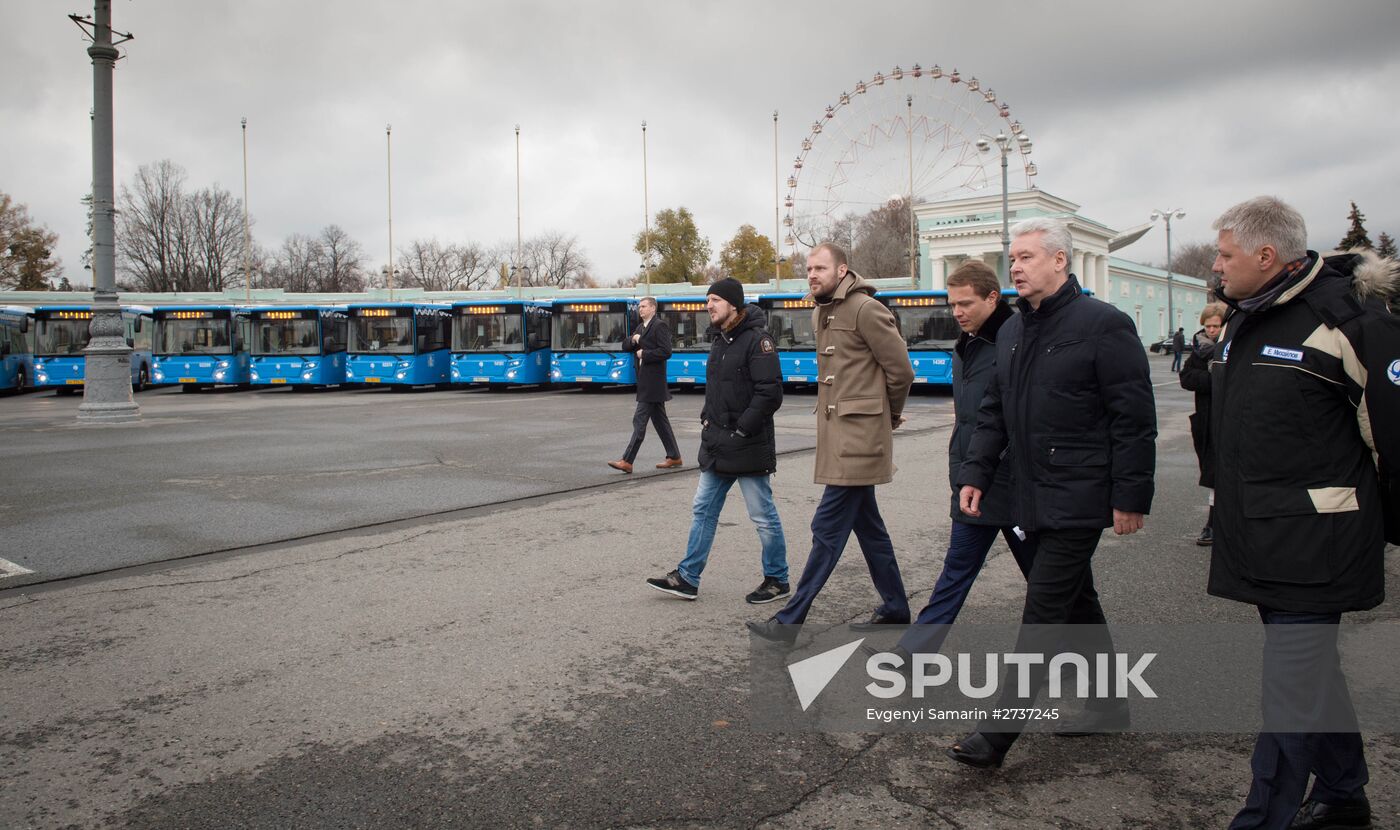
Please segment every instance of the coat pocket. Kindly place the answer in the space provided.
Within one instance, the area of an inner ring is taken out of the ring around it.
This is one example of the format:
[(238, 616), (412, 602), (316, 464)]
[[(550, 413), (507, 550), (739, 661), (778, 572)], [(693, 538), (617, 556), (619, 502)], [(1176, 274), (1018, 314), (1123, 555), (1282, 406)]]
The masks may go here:
[(1243, 536), (1248, 546), (1245, 569), (1250, 579), (1257, 581), (1299, 585), (1321, 585), (1332, 581), (1331, 551), (1335, 546), (1337, 516), (1318, 512), (1306, 489), (1246, 484), (1243, 489)]
[(880, 457), (885, 455), (886, 432), (889, 427), (889, 417), (885, 411), (884, 397), (858, 397), (838, 401), (835, 407), (838, 455), (843, 458)]

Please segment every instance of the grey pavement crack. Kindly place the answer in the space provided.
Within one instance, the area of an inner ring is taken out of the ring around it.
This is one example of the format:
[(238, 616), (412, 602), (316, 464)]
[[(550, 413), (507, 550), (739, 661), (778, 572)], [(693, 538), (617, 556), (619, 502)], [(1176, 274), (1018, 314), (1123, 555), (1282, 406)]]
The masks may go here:
[(837, 781), (854, 762), (862, 758), (882, 742), (884, 735), (877, 735), (868, 743), (849, 757), (835, 770), (804, 792), (787, 808), (758, 817), (750, 826), (750, 830), (755, 830), (764, 823), (792, 813), (799, 809), (816, 794)]

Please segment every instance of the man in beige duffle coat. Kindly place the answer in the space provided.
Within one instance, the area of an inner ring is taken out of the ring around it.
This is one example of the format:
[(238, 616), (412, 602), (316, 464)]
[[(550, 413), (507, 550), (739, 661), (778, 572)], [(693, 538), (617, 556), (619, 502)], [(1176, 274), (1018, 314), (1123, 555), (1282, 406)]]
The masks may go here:
[(791, 641), (839, 559), (852, 532), (857, 538), (881, 602), (866, 625), (907, 624), (911, 614), (892, 544), (876, 504), (875, 486), (893, 480), (893, 431), (904, 422), (903, 410), (914, 375), (906, 347), (892, 312), (874, 297), (874, 287), (848, 268), (844, 250), (826, 242), (814, 248), (807, 260), (808, 280), (813, 300), (818, 362), (817, 441), (814, 481), (826, 486), (812, 520), (813, 546), (793, 597), (770, 621), (748, 623), (753, 632), (769, 639)]

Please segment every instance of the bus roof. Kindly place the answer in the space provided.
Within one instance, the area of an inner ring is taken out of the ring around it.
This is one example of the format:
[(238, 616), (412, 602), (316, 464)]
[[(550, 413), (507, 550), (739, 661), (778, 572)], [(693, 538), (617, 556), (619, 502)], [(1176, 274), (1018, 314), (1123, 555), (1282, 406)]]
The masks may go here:
[(247, 307), (227, 304), (220, 305), (207, 304), (203, 305), (165, 305), (152, 307), (152, 311), (176, 311), (209, 310), (248, 311)]
[(478, 299), (452, 302), (451, 308), (479, 306), (509, 305), (535, 307), (548, 307), (552, 305), (551, 300), (539, 299), (530, 299), (516, 297), (512, 298), (492, 299)]
[(551, 302), (555, 306), (562, 305), (590, 304), (609, 303), (624, 303), (635, 304), (639, 301), (640, 297), (612, 296), (605, 296), (603, 297), (569, 298), (554, 298)]
[(277, 310), (292, 311), (346, 311), (347, 306), (343, 305), (294, 304), (296, 305), (260, 305), (250, 306), (245, 309), (253, 312)]
[(348, 304), (347, 308), (351, 309), (362, 308), (420, 308), (440, 310), (450, 309), (450, 304), (444, 303), (410, 302), (396, 301), (394, 302), (368, 302)]

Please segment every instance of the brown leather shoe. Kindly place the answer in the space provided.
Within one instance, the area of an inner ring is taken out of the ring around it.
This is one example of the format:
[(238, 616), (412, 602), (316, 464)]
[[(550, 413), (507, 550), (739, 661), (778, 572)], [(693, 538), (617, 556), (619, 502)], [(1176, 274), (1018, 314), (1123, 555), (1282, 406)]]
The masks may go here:
[(621, 472), (630, 474), (633, 470), (633, 465), (625, 460), (609, 461), (608, 466)]
[(662, 462), (656, 464), (656, 468), (661, 469), (677, 468), (683, 466), (683, 460), (678, 457), (674, 458), (668, 457)]

